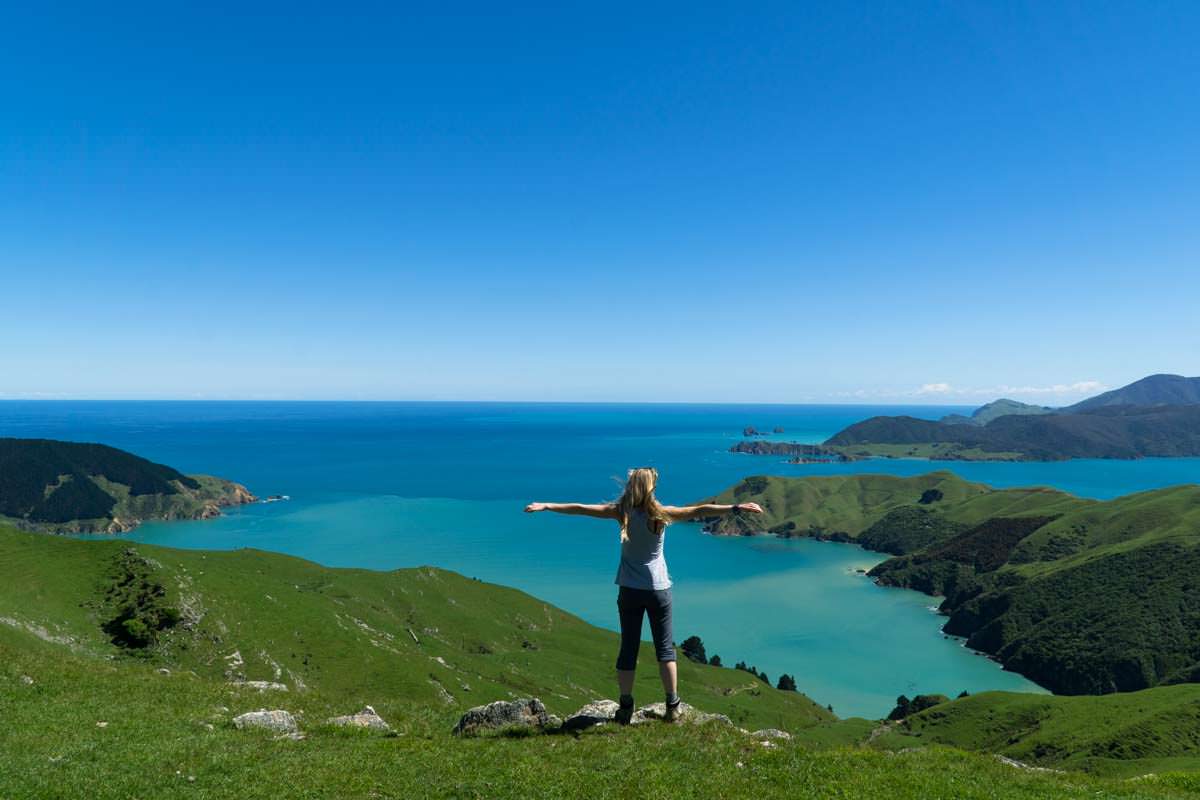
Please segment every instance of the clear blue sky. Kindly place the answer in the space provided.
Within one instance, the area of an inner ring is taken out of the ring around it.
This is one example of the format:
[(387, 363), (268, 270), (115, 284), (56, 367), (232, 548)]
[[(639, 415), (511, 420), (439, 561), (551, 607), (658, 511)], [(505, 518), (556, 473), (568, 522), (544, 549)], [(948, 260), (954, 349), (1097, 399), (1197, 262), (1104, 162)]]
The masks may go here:
[(1200, 374), (1200, 7), (1193, 2), (1034, 2), (628, 4), (200, 4), (189, 12), (164, 4), (28, 4), (6, 8), (0, 42), (0, 397), (525, 399), (976, 402), (1002, 394), (1044, 402), (1066, 401), (1158, 371)]

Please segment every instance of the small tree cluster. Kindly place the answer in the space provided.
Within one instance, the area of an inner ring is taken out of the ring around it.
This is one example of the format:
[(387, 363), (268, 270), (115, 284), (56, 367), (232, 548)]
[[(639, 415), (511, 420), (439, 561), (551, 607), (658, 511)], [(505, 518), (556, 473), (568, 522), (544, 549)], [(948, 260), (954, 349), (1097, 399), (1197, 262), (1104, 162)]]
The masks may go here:
[(693, 635), (684, 640), (680, 647), (684, 655), (690, 660), (698, 663), (705, 664), (709, 663), (706, 653), (704, 645), (700, 637)]
[(915, 695), (911, 700), (906, 696), (902, 695), (897, 698), (897, 705), (889, 715), (887, 719), (895, 721), (904, 719), (911, 715), (915, 714), (942, 703), (950, 701), (947, 696), (939, 694)]
[(779, 678), (776, 688), (785, 691), (797, 691), (797, 686), (793, 676), (783, 673)]

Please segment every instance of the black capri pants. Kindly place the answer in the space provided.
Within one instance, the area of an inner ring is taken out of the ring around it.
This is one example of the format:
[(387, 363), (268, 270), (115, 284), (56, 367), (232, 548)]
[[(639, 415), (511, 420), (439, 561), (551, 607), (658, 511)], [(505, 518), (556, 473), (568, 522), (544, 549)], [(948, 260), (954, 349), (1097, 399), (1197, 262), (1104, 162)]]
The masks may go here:
[(676, 661), (676, 655), (673, 643), (672, 618), (672, 594), (670, 589), (650, 590), (620, 586), (617, 601), (620, 620), (621, 642), (616, 665), (617, 670), (635, 670), (641, 639), (643, 614), (648, 615), (658, 662)]

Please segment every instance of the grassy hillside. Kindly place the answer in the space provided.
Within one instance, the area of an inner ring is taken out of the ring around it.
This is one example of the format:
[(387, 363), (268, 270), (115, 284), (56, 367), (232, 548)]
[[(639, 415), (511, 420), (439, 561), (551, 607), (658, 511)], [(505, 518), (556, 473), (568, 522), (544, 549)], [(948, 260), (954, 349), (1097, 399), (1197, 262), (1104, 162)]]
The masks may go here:
[(253, 496), (241, 485), (209, 476), (187, 476), (174, 469), (104, 445), (37, 439), (0, 438), (0, 518), (25, 527), (67, 532), (117, 532), (129, 530), (145, 519), (193, 519), (216, 515), (220, 507), (253, 501)]
[(923, 508), (937, 512), (952, 522), (975, 524), (1000, 513), (1011, 515), (1038, 515), (1089, 503), (1062, 492), (1043, 488), (995, 490), (983, 484), (965, 481), (948, 471), (938, 471), (911, 477), (864, 474), (799, 478), (751, 476), (716, 496), (715, 503), (757, 502), (764, 508), (764, 515), (736, 515), (723, 517), (706, 524), (711, 532), (721, 534), (774, 533), (782, 535), (853, 540), (892, 511), (903, 508)]
[[(204, 680), (275, 680), (304, 695), (305, 709), (344, 709), (345, 704), (370, 703), (381, 711), (406, 702), (441, 709), (447, 725), (467, 706), (517, 695), (537, 695), (557, 714), (569, 713), (590, 700), (611, 695), (617, 637), (523, 593), (432, 568), (384, 572), (327, 568), (297, 558), (259, 551), (212, 552), (175, 550), (117, 542), (80, 541), (7, 530), (0, 537), (0, 614), (11, 628), (45, 631), (76, 653), (98, 659), (136, 656), (173, 669), (189, 670)], [(750, 725), (799, 728), (833, 716), (800, 694), (774, 690), (743, 672), (683, 662), (678, 666), (691, 703)], [(135, 650), (114, 645), (112, 622), (133, 604), (143, 609), (157, 602), (152, 587), (130, 604), (126, 588), (132, 583), (162, 586), (163, 604), (180, 612), (177, 624), (155, 632), (151, 646)], [(654, 668), (642, 670), (637, 695), (646, 702), (661, 699)], [(641, 658), (653, 668), (649, 646)], [(125, 593), (114, 599), (113, 586)]]
[(946, 703), (913, 716), (873, 740), (874, 746), (892, 750), (932, 744), (950, 745), (967, 750), (1000, 754), (1027, 763), (1054, 769), (1088, 770), (1095, 773), (1124, 776), (1176, 769), (1196, 769), (1200, 763), (1200, 685), (1184, 685), (1102, 697), (1065, 697), (999, 692), (986, 693)]
[[(298, 559), (254, 551), (198, 552), (33, 535), (0, 528), (0, 782), (0, 797), (280, 797), (546, 797), (589, 796), (991, 798), (1178, 798), (1200, 789), (1196, 776), (1177, 772), (1134, 781), (1028, 771), (1003, 764), (991, 756), (913, 742), (899, 755), (868, 747), (892, 733), (864, 720), (839, 721), (798, 694), (773, 690), (739, 671), (680, 663), (684, 697), (703, 709), (728, 713), (748, 728), (771, 725), (792, 730), (795, 738), (769, 749), (730, 726), (603, 728), (583, 735), (463, 738), (451, 737), (450, 726), (465, 707), (511, 696), (537, 695), (560, 715), (611, 691), (611, 664), (617, 638), (524, 594), (428, 567), (387, 573), (324, 568)], [(178, 620), (145, 647), (115, 645), (104, 624), (133, 594), (143, 598), (142, 612), (161, 602), (179, 610)], [(232, 727), (233, 715), (266, 706), (296, 713), (307, 738), (298, 741)], [(339, 729), (322, 723), (330, 715), (354, 712), (370, 702), (394, 727), (391, 736)], [(644, 670), (637, 689), (640, 700), (658, 697), (652, 670)], [(241, 679), (284, 682), (288, 690), (255, 690)], [(1171, 769), (1193, 769), (1197, 764), (1172, 755)], [(1065, 721), (1062, 735), (1078, 735)]]

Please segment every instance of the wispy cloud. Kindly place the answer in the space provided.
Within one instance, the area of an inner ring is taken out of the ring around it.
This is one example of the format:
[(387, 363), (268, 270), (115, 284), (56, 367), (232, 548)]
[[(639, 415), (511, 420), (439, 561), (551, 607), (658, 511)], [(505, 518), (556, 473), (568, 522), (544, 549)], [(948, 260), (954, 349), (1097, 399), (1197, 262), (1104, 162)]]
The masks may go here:
[(858, 389), (833, 392), (830, 396), (841, 399), (874, 400), (911, 398), (924, 400), (939, 399), (947, 401), (985, 399), (991, 400), (1007, 397), (1039, 398), (1049, 401), (1088, 396), (1104, 391), (1110, 387), (1099, 381), (1093, 380), (1084, 380), (1071, 383), (1061, 383), (1045, 385), (1013, 385), (1003, 384), (988, 386), (959, 386), (946, 382), (926, 382), (915, 388), (896, 389), (892, 388)]

